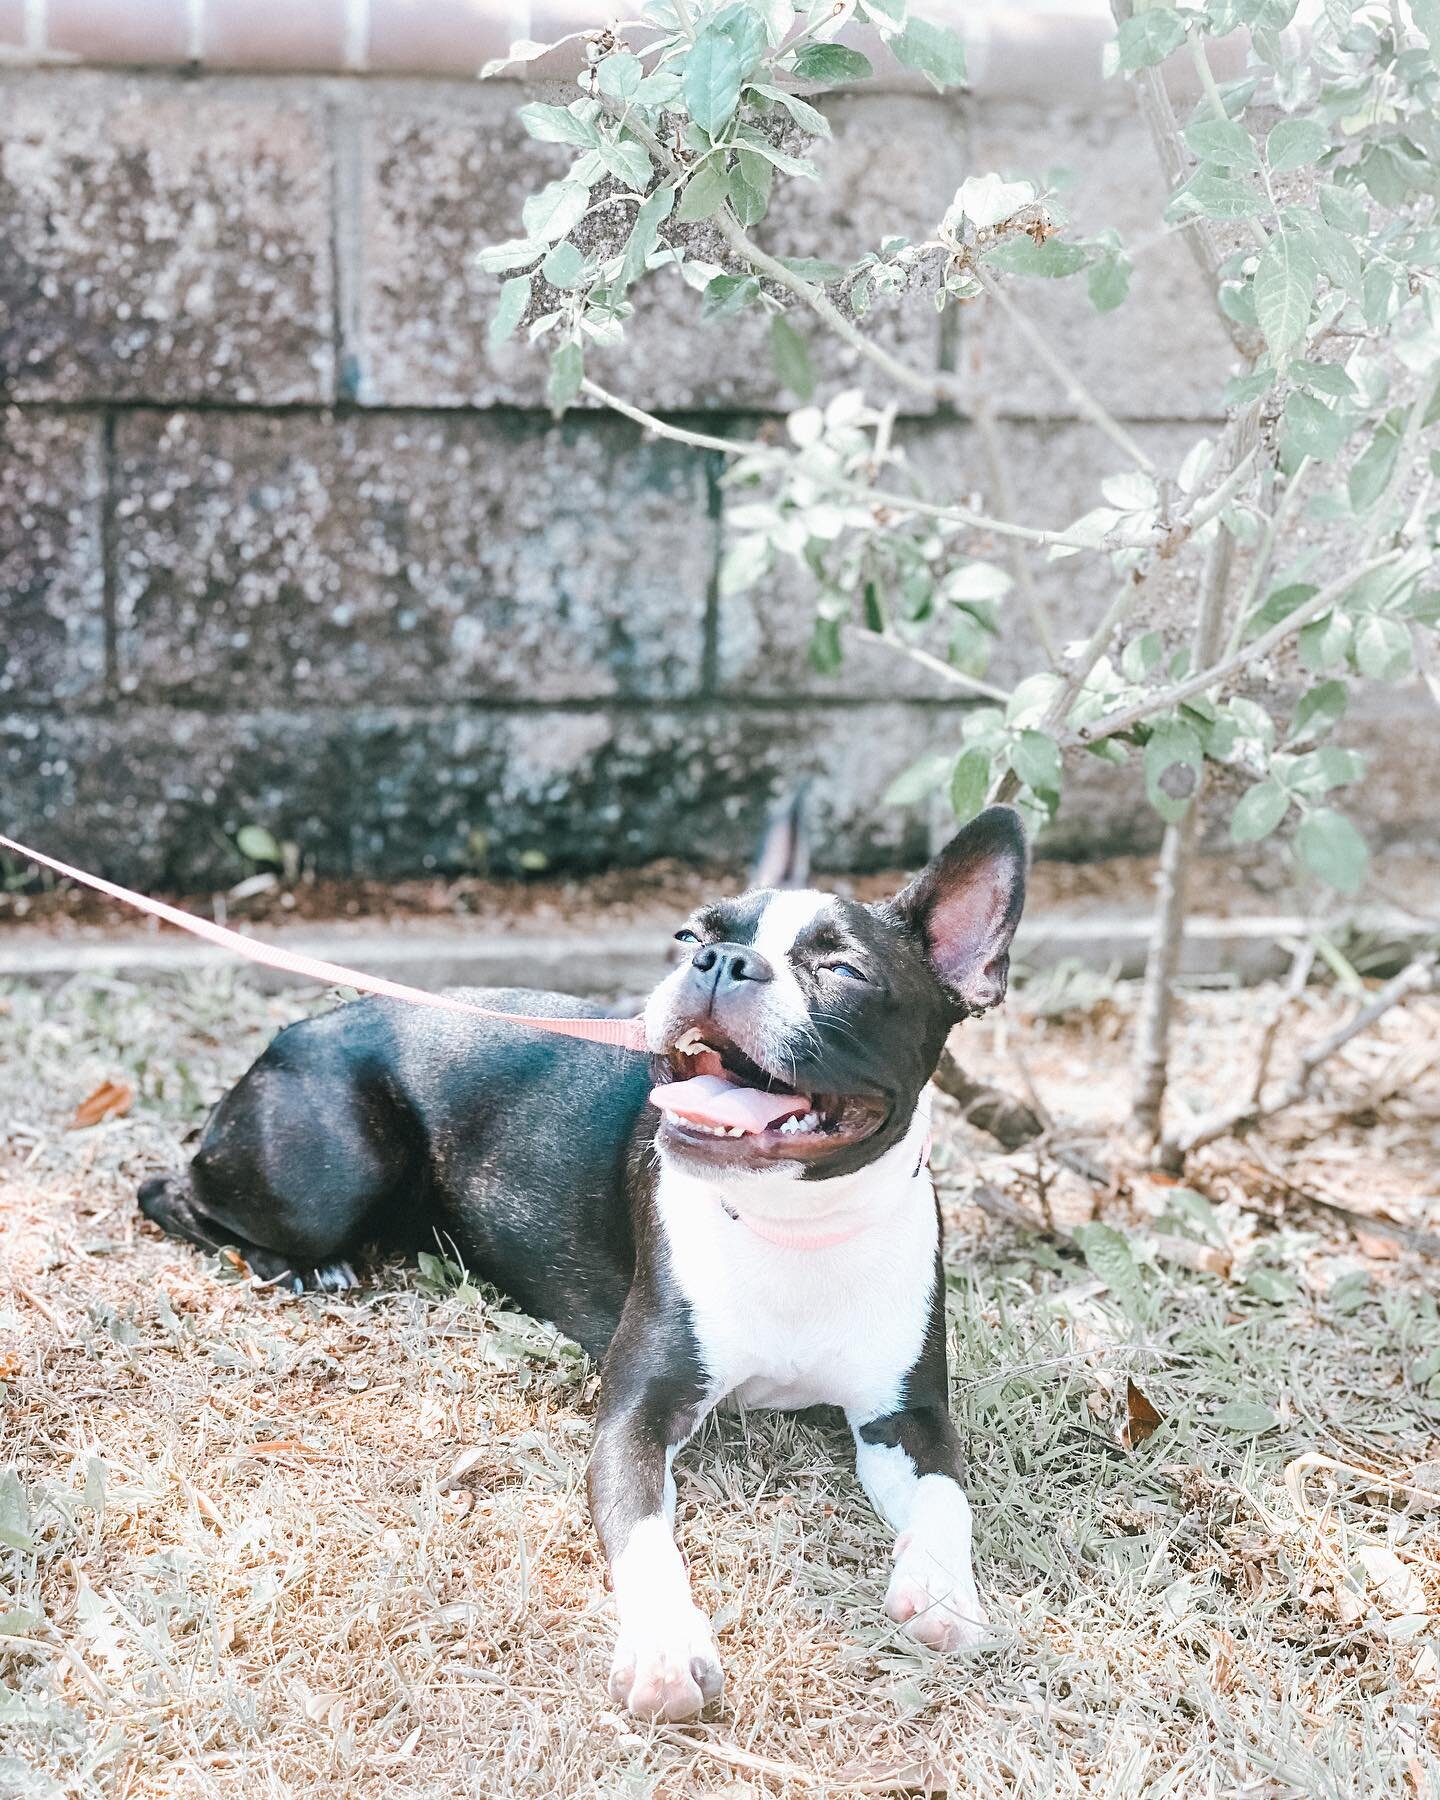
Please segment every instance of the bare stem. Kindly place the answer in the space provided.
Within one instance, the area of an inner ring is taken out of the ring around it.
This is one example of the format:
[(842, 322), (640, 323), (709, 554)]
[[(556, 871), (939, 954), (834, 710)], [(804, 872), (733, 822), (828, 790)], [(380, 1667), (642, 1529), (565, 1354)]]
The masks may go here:
[[(1141, 538), (1108, 537), (1100, 543), (1058, 531), (1026, 527), (964, 507), (924, 501), (918, 497), (827, 474), (813, 473), (812, 478), (828, 487), (832, 492), (902, 513), (909, 513), (999, 536), (1012, 537), (1042, 548), (1058, 546), (1091, 551), (1126, 549), (1155, 550), (1164, 542), (1157, 534)], [(582, 381), (582, 391), (660, 438), (781, 467), (790, 461), (789, 452), (753, 439), (730, 439), (674, 425), (613, 394), (589, 378)]]
[(1069, 366), (1031, 322), (1012, 302), (999, 283), (979, 264), (971, 271), (982, 288), (1007, 316), (1033, 352), (1061, 385), (1079, 412), (1113, 441), (1144, 471), (1153, 476), (1159, 472), (1148, 454), (1119, 421), (1078, 382)]
[[(1229, 117), (1210, 66), (1203, 39), (1198, 33), (1192, 31), (1188, 36), (1189, 49), (1213, 117), (1226, 122)], [(1268, 247), (1269, 237), (1257, 220), (1252, 217), (1244, 221), (1252, 238), (1261, 249)], [(1272, 208), (1275, 199), (1271, 193)], [(1267, 193), (1269, 185), (1267, 176)]]
[[(1048, 612), (1036, 587), (1029, 559), (1018, 541), (1012, 539), (1007, 550), (1013, 580), (1040, 647), (1052, 669), (1059, 667), (1060, 659)], [(1011, 518), (1016, 510), (1014, 490), (992, 403), (985, 396), (975, 403), (973, 417), (982, 443), (994, 496), (1004, 514)]]
[(913, 661), (951, 684), (1004, 705), (1011, 697), (1009, 691), (968, 674), (921, 647), (888, 632), (880, 632), (851, 624), (848, 629), (850, 635), (859, 640), (877, 643)]
[(1172, 1140), (1171, 1152), (1180, 1159), (1223, 1136), (1242, 1133), (1261, 1121), (1272, 1117), (1305, 1099), (1316, 1071), (1356, 1036), (1370, 1028), (1383, 1014), (1413, 997), (1433, 991), (1436, 986), (1436, 957), (1432, 951), (1416, 957), (1345, 1024), (1303, 1054), (1293, 1075), (1272, 1101), (1264, 1102), (1256, 1092), (1243, 1103), (1200, 1117)]
[[(1132, 1124), (1140, 1136), (1152, 1141), (1158, 1133), (1168, 1078), (1168, 1055), (1174, 996), (1174, 983), (1184, 939), (1188, 874), (1198, 828), (1206, 774), (1202, 761), (1187, 809), (1179, 819), (1167, 824), (1162, 845), (1153, 929), (1147, 959), (1137, 1031), (1135, 1063), (1136, 1088), (1132, 1109)], [(1203, 574), (1199, 613), (1193, 643), (1193, 661), (1204, 667), (1214, 658), (1219, 647), (1235, 540), (1222, 524), (1209, 550)]]
[(1156, 695), (1125, 708), (1077, 732), (1078, 741), (1088, 744), (1125, 732), (1146, 718), (1169, 709), (1196, 695), (1217, 686), (1236, 671), (1267, 656), (1307, 624), (1331, 608), (1343, 594), (1367, 576), (1400, 560), (1405, 553), (1397, 548), (1361, 564), (1323, 587), (1250, 645), (1243, 648)]

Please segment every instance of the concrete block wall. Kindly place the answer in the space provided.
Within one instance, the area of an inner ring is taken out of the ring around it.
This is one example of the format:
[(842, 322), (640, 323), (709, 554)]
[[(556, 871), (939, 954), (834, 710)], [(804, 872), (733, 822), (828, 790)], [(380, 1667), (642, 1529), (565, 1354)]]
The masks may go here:
[[(541, 357), (485, 338), (496, 283), (474, 267), (478, 247), (516, 232), (522, 196), (555, 173), (565, 153), (526, 140), (514, 117), (523, 89), (462, 79), (74, 67), (0, 74), (0, 790), (7, 827), (126, 879), (185, 887), (239, 875), (234, 831), (257, 821), (330, 873), (511, 866), (538, 850), (574, 868), (666, 855), (741, 860), (772, 798), (802, 772), (813, 776), (821, 861), (856, 867), (920, 855), (926, 820), (880, 805), (892, 776), (956, 730), (951, 693), (889, 652), (870, 648), (824, 678), (809, 665), (810, 599), (794, 575), (722, 600), (715, 577), (728, 497), (714, 456), (650, 442), (616, 417), (580, 409), (556, 425), (543, 410)], [(1069, 167), (1082, 222), (1153, 236), (1163, 192), (1148, 140), (1123, 95), (1017, 96), (1011, 85), (960, 100), (896, 90), (835, 99), (820, 189), (791, 188), (764, 232), (774, 250), (842, 255), (932, 223), (967, 172)], [(1213, 414), (1231, 352), (1182, 243), (1173, 235), (1145, 249), (1124, 311), (1096, 320), (1079, 294), (1025, 293), (1087, 382), (1169, 460)], [(956, 368), (994, 401), (1026, 518), (1059, 524), (1092, 503), (1097, 476), (1124, 459), (1084, 425), (1011, 335), (980, 308), (936, 317), (925, 302), (879, 319), (885, 342), (917, 366)], [(753, 431), (783, 407), (758, 321), (700, 328), (694, 295), (663, 278), (646, 283), (627, 345), (592, 362), (599, 379), (654, 410)], [(990, 476), (964, 418), (910, 415), (901, 439), (943, 493), (984, 492)], [(1065, 824), (1058, 846), (1079, 853), (1143, 841), (1155, 824), (1133, 793), (1113, 786)], [(1105, 600), (1105, 571), (1069, 562), (1040, 570), (1065, 638), (1082, 634)], [(799, 319), (828, 389), (858, 378), (852, 356)]]

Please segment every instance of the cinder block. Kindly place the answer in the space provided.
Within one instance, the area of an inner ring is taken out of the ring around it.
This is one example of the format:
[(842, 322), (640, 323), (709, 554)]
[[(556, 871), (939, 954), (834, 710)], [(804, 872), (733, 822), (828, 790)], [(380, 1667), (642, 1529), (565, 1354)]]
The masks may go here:
[[(1097, 315), (1087, 297), (1084, 274), (1058, 280), (1002, 276), (1006, 292), (1040, 330), (1071, 371), (1112, 413), (1121, 418), (1202, 419), (1220, 414), (1220, 393), (1237, 359), (1203, 276), (1179, 233), (1164, 234), (1165, 183), (1147, 127), (1137, 113), (1103, 107), (1077, 112), (1030, 102), (990, 102), (976, 107), (968, 173), (996, 172), (1043, 182), (1051, 171), (1066, 171), (1063, 199), (1078, 233), (1115, 228), (1135, 256), (1130, 295), (1117, 310)], [(960, 308), (960, 369), (969, 390), (986, 396), (1001, 413), (1044, 418), (1076, 416), (1073, 401), (991, 299), (983, 295)]]
[(100, 513), (102, 482), (98, 421), (82, 417), (29, 415), (13, 408), (0, 416), (0, 693), (12, 704), (19, 699), (72, 700), (97, 694), (104, 680), (105, 647)]
[(191, 54), (186, 0), (46, 0), (44, 12), (47, 49), (91, 62), (182, 64)]
[(295, 417), (143, 413), (118, 421), (115, 536), (121, 689), (144, 698), (241, 706), (475, 698), (544, 700), (687, 694), (700, 686), (713, 542), (705, 455), (671, 445), (641, 444), (637, 430), (620, 420), (578, 419), (558, 428), (512, 415)]
[[(480, 273), (474, 258), (484, 245), (520, 235), (522, 200), (568, 167), (567, 152), (527, 140), (514, 114), (522, 95), (514, 88), (418, 88), (386, 83), (369, 90), (363, 134), (358, 327), (354, 348), (362, 403), (435, 405), (542, 404), (550, 344), (518, 340), (492, 349), (486, 333), (501, 279)], [(963, 172), (964, 148), (959, 112), (947, 102), (885, 99), (831, 101), (836, 140), (812, 146), (823, 183), (789, 182), (756, 237), (777, 253), (819, 255), (845, 261), (897, 231), (924, 232), (937, 222)], [(587, 351), (587, 369), (603, 384), (650, 409), (769, 408), (794, 403), (778, 389), (770, 358), (768, 320), (746, 314), (708, 327), (699, 323), (700, 298), (667, 269), (648, 278), (633, 291), (636, 313), (619, 348)], [(941, 325), (928, 299), (919, 295), (903, 309), (878, 310), (869, 326), (880, 344), (924, 372), (938, 367)], [(807, 338), (823, 383), (877, 385), (868, 364), (802, 310), (791, 310), (792, 321)], [(929, 410), (928, 399), (902, 396), (906, 410)]]
[(287, 71), (309, 69), (333, 71), (345, 67), (346, 11), (344, 0), (306, 0), (302, 6), (291, 0), (202, 0), (202, 60), (211, 67), (266, 68)]
[(235, 880), (247, 867), (232, 843), (241, 826), (254, 822), (299, 845), (308, 864), (323, 873), (390, 877), (481, 866), (508, 870), (538, 851), (553, 869), (587, 870), (675, 854), (700, 864), (743, 865), (774, 800), (807, 775), (813, 778), (809, 809), (818, 866), (861, 869), (917, 861), (924, 855), (925, 827), (917, 812), (880, 805), (887, 782), (925, 749), (935, 727), (933, 708), (866, 707), (861, 718), (841, 708), (726, 708), (687, 710), (308, 709), (216, 715), (181, 708), (84, 717), (54, 714), (0, 716), (0, 777), (13, 821), (60, 853), (127, 882), (192, 889)]
[(71, 72), (6, 76), (0, 83), (0, 226), (7, 248), (0, 274), (0, 389), (21, 400), (184, 399), (279, 402), (327, 399), (333, 388), (330, 253), (330, 159), (322, 110), (307, 90), (265, 83)]

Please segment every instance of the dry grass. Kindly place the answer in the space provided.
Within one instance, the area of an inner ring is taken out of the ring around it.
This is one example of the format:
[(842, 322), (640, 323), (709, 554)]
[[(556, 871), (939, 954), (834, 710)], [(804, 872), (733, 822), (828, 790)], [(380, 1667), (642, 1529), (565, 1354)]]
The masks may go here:
[[(1253, 1148), (1221, 1144), (1200, 1178), (1216, 1211), (1140, 1183), (1099, 1203), (1138, 1257), (1138, 1283), (1123, 1306), (1066, 1241), (1021, 1236), (963, 1203), (975, 1179), (1070, 1223), (1094, 1209), (1090, 1186), (1033, 1150), (1003, 1159), (947, 1128), (937, 1157), (950, 1187), (955, 1412), (971, 1444), (980, 1576), (1003, 1636), (997, 1650), (948, 1664), (912, 1649), (880, 1616), (889, 1545), (853, 1481), (843, 1430), (825, 1414), (716, 1420), (681, 1462), (679, 1531), (702, 1602), (716, 1614), (730, 1682), (722, 1715), (695, 1728), (637, 1731), (602, 1698), (612, 1630), (581, 1482), (596, 1377), (579, 1354), (472, 1285), (438, 1294), (396, 1268), (350, 1303), (252, 1291), (227, 1268), (139, 1228), (135, 1180), (176, 1160), (207, 1105), (298, 1005), (216, 981), (150, 992), (97, 982), (0, 1000), (0, 1371), (0, 1793), (138, 1796), (800, 1795), (921, 1791), (1028, 1796), (1433, 1795), (1440, 1791), (1440, 1511), (1413, 1490), (1440, 1492), (1437, 1264), (1273, 1200), (1283, 1179), (1435, 1228), (1438, 1006), (1417, 1007), (1347, 1053), (1317, 1100)], [(1052, 1111), (1085, 1121), (1091, 1153), (1121, 1156), (1123, 993), (1073, 1019), (1026, 1015), (970, 1030), (970, 1053), (1003, 1080), (1018, 1049)], [(1223, 993), (1189, 1003), (1178, 1078), (1181, 1099), (1209, 1105), (1241, 1069), (1257, 1001)], [(64, 1129), (78, 1102), (108, 1078), (135, 1086), (131, 1112), (85, 1130)], [(1166, 1420), (1133, 1452), (1118, 1446), (1128, 1376)], [(1229, 1276), (1198, 1273), (1153, 1254), (1156, 1225), (1214, 1252)], [(1315, 994), (1300, 1029), (1321, 1032), (1345, 1003)]]

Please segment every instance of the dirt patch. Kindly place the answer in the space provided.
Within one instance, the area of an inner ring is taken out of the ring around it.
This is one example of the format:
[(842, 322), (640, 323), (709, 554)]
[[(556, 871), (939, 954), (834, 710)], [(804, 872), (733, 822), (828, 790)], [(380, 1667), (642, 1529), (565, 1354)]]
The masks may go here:
[[(979, 1577), (999, 1629), (996, 1649), (957, 1663), (917, 1651), (882, 1618), (889, 1540), (853, 1481), (844, 1427), (827, 1413), (714, 1420), (679, 1462), (679, 1535), (701, 1602), (715, 1617), (729, 1684), (723, 1710), (700, 1726), (645, 1732), (615, 1714), (603, 1694), (613, 1628), (582, 1486), (597, 1377), (583, 1356), (474, 1280), (386, 1266), (346, 1301), (253, 1291), (235, 1267), (154, 1235), (133, 1210), (136, 1181), (179, 1160), (209, 1104), (304, 1000), (264, 997), (221, 973), (154, 990), (106, 980), (0, 995), (0, 1419), (0, 1792), (146, 1796), (778, 1796), (922, 1792), (1017, 1794), (1347, 1793), (1417, 1800), (1440, 1785), (1440, 1506), (1437, 1267), (1391, 1234), (1358, 1232), (1297, 1197), (1308, 1192), (1437, 1231), (1440, 1002), (1392, 1015), (1328, 1067), (1313, 1100), (1246, 1144), (1216, 1144), (1182, 1191), (1137, 1177), (1123, 1137), (1131, 989), (1038, 987), (957, 1040), (978, 1073), (1035, 1091), (1058, 1125), (1045, 1143), (1004, 1157), (942, 1107), (935, 1162), (945, 1204), (954, 1412), (970, 1449)], [(1183, 1000), (1175, 1101), (1202, 1110), (1245, 1078), (1266, 996), (1209, 992)], [(1328, 1031), (1354, 1002), (1317, 988), (1299, 1009), (1300, 1038)], [(1162, 1422), (1125, 1449), (1132, 1382)], [(98, 1122), (72, 1130), (76, 1108), (108, 1084), (131, 1098), (91, 1104)]]

